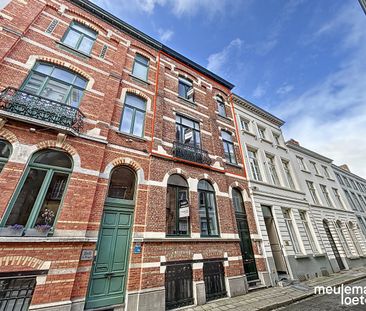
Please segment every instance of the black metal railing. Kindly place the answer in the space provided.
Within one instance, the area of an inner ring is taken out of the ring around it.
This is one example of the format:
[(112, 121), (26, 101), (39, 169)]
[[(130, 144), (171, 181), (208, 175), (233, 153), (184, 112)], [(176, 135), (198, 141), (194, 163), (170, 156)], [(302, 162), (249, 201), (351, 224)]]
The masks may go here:
[(191, 145), (185, 144), (178, 142), (174, 142), (173, 145), (173, 155), (176, 157), (190, 161), (204, 164), (209, 165), (211, 165), (212, 161), (207, 151), (196, 147)]
[(73, 130), (79, 132), (83, 125), (84, 116), (79, 109), (60, 102), (55, 101), (10, 87), (3, 90), (0, 94), (0, 110), (9, 112), (31, 118), (51, 123), (56, 125), (65, 127)]
[(179, 308), (185, 306), (194, 304), (193, 295), (193, 279), (192, 266), (189, 264), (185, 265), (179, 265), (167, 266), (165, 278), (165, 288), (166, 308), (167, 310), (172, 309)]
[(225, 279), (223, 263), (221, 262), (207, 262), (209, 263), (204, 263), (203, 267), (204, 281), (206, 293), (206, 300), (208, 301), (224, 297), (226, 297), (227, 294), (225, 286)]

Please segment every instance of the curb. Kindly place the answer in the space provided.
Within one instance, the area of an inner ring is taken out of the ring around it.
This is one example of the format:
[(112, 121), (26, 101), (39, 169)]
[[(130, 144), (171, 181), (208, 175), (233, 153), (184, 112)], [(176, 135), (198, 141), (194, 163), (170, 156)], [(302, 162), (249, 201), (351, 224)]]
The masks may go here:
[[(271, 305), (270, 306), (266, 306), (262, 308), (254, 309), (257, 311), (267, 311), (276, 309), (282, 307), (304, 300), (308, 298), (320, 294), (315, 294), (314, 292), (310, 292), (312, 293), (305, 294), (301, 296), (282, 302)], [(364, 274), (364, 275), (338, 283), (330, 285), (328, 286), (339, 286), (343, 284), (345, 285), (351, 283), (355, 282), (362, 279), (366, 278), (366, 274)]]

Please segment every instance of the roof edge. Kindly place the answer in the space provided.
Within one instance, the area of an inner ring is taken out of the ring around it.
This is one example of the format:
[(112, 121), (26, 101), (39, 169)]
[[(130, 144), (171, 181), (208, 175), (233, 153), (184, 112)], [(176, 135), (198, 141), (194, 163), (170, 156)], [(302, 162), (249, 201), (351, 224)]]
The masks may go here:
[(239, 104), (249, 109), (260, 116), (265, 118), (276, 125), (280, 127), (285, 124), (285, 121), (284, 121), (256, 105), (236, 94), (233, 94), (233, 100)]
[(307, 155), (332, 164), (333, 160), (334, 159), (331, 159), (309, 149), (302, 147), (302, 146), (291, 143), (290, 144), (288, 140), (286, 143), (286, 146), (290, 148), (303, 153)]
[(124, 32), (147, 44), (155, 49), (162, 51), (171, 56), (177, 59), (181, 62), (193, 68), (203, 74), (207, 76), (218, 83), (223, 85), (230, 90), (235, 86), (231, 83), (214, 73), (172, 49), (164, 45), (160, 42), (134, 27), (88, 0), (67, 0), (74, 4), (86, 10), (90, 13), (100, 18)]

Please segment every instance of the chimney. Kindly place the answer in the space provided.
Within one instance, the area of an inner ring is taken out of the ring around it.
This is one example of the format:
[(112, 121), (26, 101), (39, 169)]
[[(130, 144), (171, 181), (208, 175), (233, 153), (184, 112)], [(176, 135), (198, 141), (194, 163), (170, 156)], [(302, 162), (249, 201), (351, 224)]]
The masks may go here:
[(348, 171), (346, 172), (351, 172), (347, 164), (344, 164), (339, 166), (342, 170)]
[(297, 141), (293, 139), (290, 139), (289, 142), (288, 140), (286, 144), (291, 144), (295, 145), (300, 146), (300, 143)]

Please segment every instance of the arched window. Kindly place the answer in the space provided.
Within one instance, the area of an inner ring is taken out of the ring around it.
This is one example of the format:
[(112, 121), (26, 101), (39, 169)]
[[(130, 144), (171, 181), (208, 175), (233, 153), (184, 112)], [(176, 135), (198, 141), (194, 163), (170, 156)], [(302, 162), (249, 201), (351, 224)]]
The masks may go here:
[(109, 188), (108, 191), (108, 199), (114, 199), (133, 200), (135, 192), (135, 173), (129, 168), (125, 166), (119, 166), (114, 169), (111, 175)]
[(126, 96), (121, 121), (120, 127), (120, 131), (124, 133), (141, 137), (143, 136), (146, 108), (146, 101), (140, 97), (133, 94), (127, 93)]
[(199, 204), (199, 211), (201, 232), (201, 236), (218, 236), (219, 232), (218, 231), (218, 224), (216, 207), (215, 192), (213, 187), (208, 181), (204, 180), (200, 180), (198, 184)]
[(227, 117), (225, 106), (225, 104), (224, 99), (220, 96), (216, 96), (216, 103), (217, 101), (219, 115), (223, 117)]
[(80, 23), (73, 21), (65, 33), (62, 39), (62, 43), (78, 51), (89, 55), (97, 37), (97, 32), (90, 28)]
[(75, 73), (62, 67), (57, 66), (49, 63), (37, 62), (26, 79), (21, 88), (21, 90), (28, 93), (46, 98), (50, 100), (66, 104), (74, 107), (78, 107), (87, 84), (87, 80)]
[(48, 232), (54, 225), (62, 200), (66, 191), (66, 187), (72, 168), (72, 161), (69, 155), (61, 151), (49, 149), (37, 153), (33, 156), (17, 189), (2, 222), (2, 226), (13, 226), (15, 225), (22, 226), (26, 229), (33, 228)]
[(2, 139), (0, 139), (0, 173), (2, 170), (9, 158), (11, 153), (11, 147), (10, 143)]
[(189, 231), (189, 189), (187, 181), (181, 176), (177, 174), (172, 174), (168, 180), (167, 191), (166, 214), (166, 225), (167, 235), (188, 235)]
[(245, 210), (244, 203), (242, 196), (239, 190), (235, 188), (232, 191), (232, 195), (234, 208), (236, 213), (240, 213), (245, 214)]

